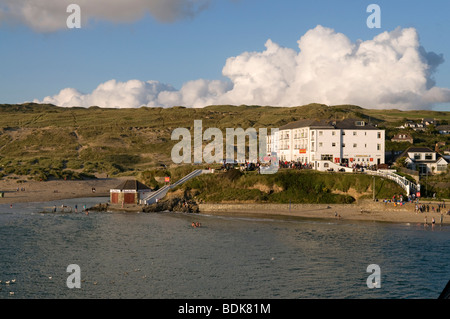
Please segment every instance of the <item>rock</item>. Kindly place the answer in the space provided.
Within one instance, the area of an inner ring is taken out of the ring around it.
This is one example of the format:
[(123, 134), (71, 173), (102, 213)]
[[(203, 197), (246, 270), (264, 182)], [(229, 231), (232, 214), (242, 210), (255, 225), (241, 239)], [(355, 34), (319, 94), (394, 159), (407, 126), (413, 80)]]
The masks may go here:
[(98, 204), (92, 207), (87, 209), (89, 211), (106, 212), (108, 210), (109, 204), (107, 203), (101, 203), (99, 204)]
[(165, 200), (161, 200), (156, 203), (147, 206), (143, 208), (143, 212), (148, 212), (146, 213), (155, 212), (162, 212), (167, 211), (176, 212), (195, 213), (199, 213), (199, 207), (195, 201), (187, 199), (183, 197), (175, 197)]

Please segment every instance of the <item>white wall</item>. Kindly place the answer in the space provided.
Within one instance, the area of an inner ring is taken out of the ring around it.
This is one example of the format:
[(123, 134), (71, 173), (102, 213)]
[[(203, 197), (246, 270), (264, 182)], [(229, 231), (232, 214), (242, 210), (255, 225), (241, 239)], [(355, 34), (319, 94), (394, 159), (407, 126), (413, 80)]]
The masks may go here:
[[(276, 149), (277, 153), (279, 159), (285, 161), (295, 161), (299, 160), (303, 163), (311, 163), (322, 160), (324, 155), (330, 155), (331, 161), (346, 159), (354, 159), (354, 163), (373, 165), (385, 163), (385, 132), (382, 130), (366, 130), (362, 129), (356, 130), (324, 129), (311, 129), (308, 127), (304, 128), (284, 130), (278, 132), (268, 149)], [(301, 154), (299, 149), (306, 149), (306, 153)], [(353, 132), (357, 132), (355, 136)], [(353, 163), (349, 161), (349, 165)]]

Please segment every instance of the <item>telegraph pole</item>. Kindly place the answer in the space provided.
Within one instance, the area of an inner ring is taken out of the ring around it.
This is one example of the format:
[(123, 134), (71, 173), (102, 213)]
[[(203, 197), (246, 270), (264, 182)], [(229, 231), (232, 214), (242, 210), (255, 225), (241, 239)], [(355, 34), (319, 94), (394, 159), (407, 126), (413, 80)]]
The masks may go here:
[(375, 201), (375, 176), (373, 176), (373, 201)]

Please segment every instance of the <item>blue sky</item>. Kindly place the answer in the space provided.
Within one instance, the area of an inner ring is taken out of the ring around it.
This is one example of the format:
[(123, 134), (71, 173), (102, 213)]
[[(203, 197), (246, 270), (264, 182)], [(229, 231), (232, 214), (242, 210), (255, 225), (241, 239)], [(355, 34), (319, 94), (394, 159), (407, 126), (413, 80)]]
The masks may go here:
[[(20, 22), (0, 22), (0, 103), (19, 103), (54, 95), (64, 88), (75, 88), (81, 92), (91, 92), (100, 84), (112, 79), (125, 82), (134, 78), (143, 81), (154, 80), (169, 84), (179, 90), (186, 82), (197, 79), (223, 80), (222, 70), (228, 58), (238, 56), (244, 52), (263, 51), (265, 42), (269, 39), (284, 47), (299, 50), (297, 42), (306, 32), (320, 25), (344, 34), (352, 41), (368, 40), (385, 31), (391, 31), (398, 27), (414, 27), (419, 34), (421, 45), (427, 50), (443, 55), (446, 61), (439, 66), (434, 76), (437, 87), (450, 88), (450, 35), (449, 2), (444, 0), (418, 1), (354, 1), (235, 0), (212, 0), (206, 9), (192, 17), (185, 17), (169, 23), (159, 22), (147, 13), (142, 19), (126, 23), (107, 21), (91, 21), (80, 29), (63, 29), (52, 32), (42, 32), (34, 30)], [(369, 14), (365, 10), (370, 3), (377, 3), (381, 8), (381, 29), (369, 29), (365, 23)], [(449, 111), (448, 103), (434, 108)]]

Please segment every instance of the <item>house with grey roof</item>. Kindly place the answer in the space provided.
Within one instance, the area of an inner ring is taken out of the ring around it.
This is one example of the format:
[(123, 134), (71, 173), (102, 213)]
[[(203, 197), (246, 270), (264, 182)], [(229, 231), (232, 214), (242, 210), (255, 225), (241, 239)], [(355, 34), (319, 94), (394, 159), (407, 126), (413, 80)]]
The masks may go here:
[(449, 163), (441, 154), (427, 147), (410, 147), (401, 154), (400, 154), (398, 158), (405, 158), (405, 163), (408, 169), (414, 170), (418, 171), (420, 175), (425, 175), (440, 174), (446, 172), (448, 167)]

